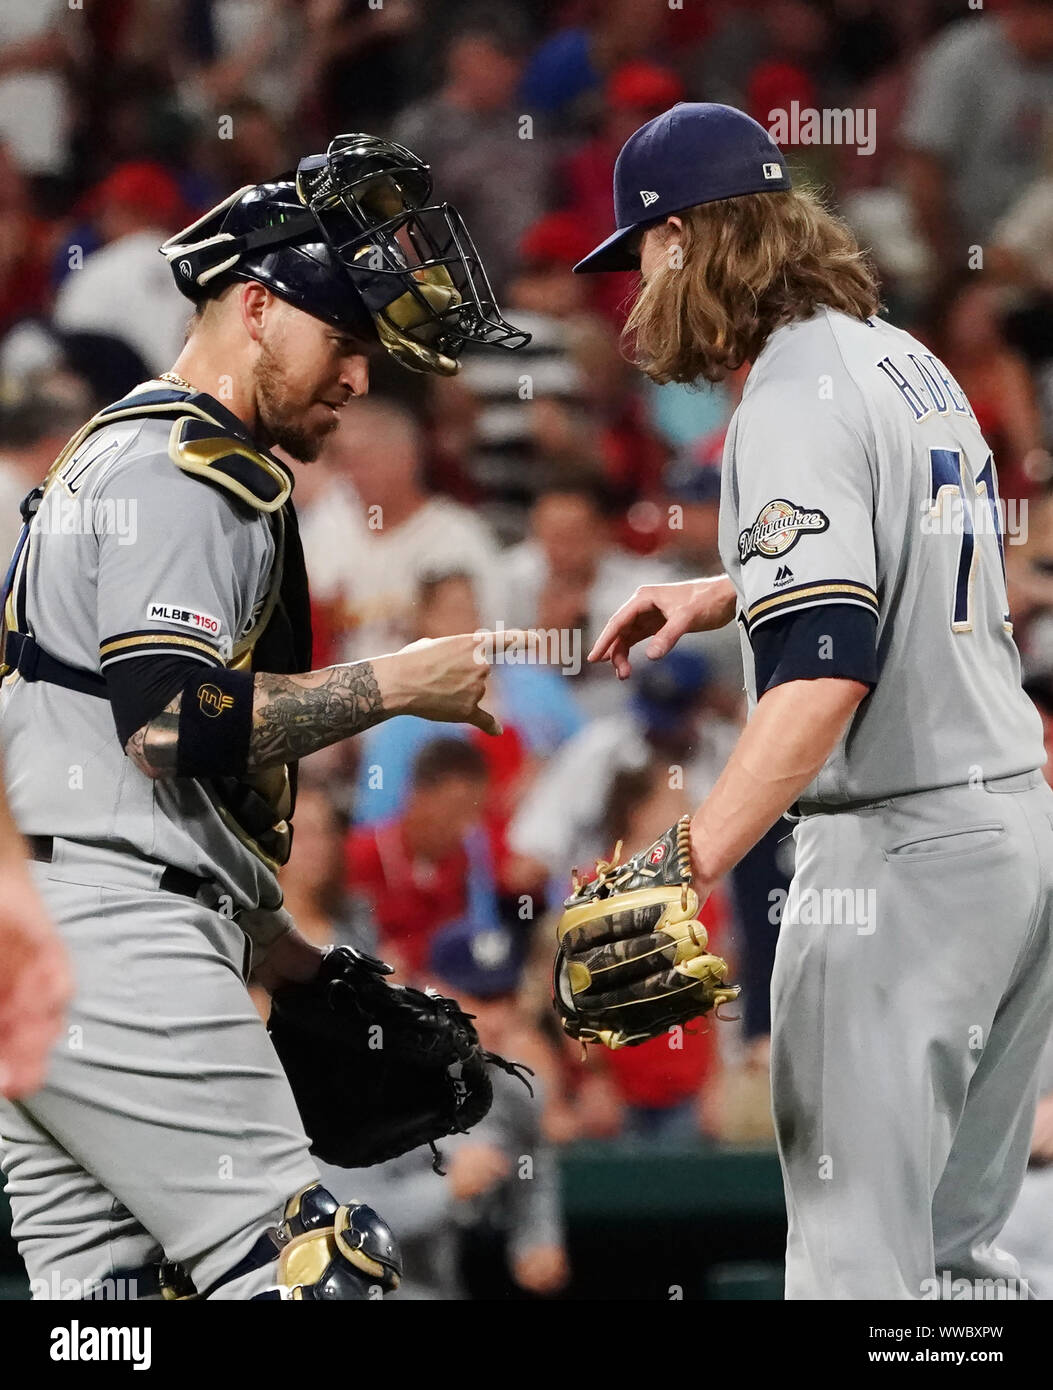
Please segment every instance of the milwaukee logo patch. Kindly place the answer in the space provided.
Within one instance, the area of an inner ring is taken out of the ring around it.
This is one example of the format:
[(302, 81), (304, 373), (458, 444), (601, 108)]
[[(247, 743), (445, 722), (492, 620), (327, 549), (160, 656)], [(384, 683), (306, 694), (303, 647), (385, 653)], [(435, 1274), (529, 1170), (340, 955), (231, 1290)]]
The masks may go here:
[(753, 525), (741, 532), (738, 538), (740, 561), (744, 564), (753, 557), (776, 558), (786, 553), (795, 546), (803, 534), (825, 532), (829, 527), (829, 518), (821, 510), (801, 508), (785, 498), (777, 498), (763, 505)]

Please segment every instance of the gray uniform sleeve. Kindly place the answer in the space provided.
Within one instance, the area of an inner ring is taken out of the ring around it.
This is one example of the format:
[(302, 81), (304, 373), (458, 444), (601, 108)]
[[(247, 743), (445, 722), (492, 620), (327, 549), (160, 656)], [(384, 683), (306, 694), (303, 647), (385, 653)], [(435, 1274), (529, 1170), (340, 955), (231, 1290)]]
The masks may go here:
[(104, 516), (107, 502), (120, 503), (135, 515), (130, 537), (100, 530), (97, 593), (97, 627), (101, 668), (139, 656), (180, 654), (213, 666), (226, 663), (235, 641), (250, 627), (254, 607), (264, 593), (274, 547), (265, 518), (208, 483), (183, 473), (168, 457), (158, 453), (117, 469), (99, 485), (95, 516)]
[(847, 377), (837, 376), (833, 400), (817, 399), (815, 391), (804, 393), (798, 380), (781, 380), (763, 384), (740, 415), (735, 441), (732, 484), (738, 533), (735, 539), (747, 630), (751, 633), (774, 618), (810, 607), (846, 603), (877, 613), (873, 486), (866, 442), (836, 404), (837, 393), (858, 391)]

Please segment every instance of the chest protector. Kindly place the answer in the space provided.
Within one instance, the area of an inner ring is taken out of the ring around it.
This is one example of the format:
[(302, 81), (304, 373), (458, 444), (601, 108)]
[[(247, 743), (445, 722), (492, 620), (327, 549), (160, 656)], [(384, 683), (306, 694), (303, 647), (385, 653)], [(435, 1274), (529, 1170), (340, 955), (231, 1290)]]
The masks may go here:
[[(174, 465), (208, 485), (225, 490), (241, 505), (266, 515), (274, 541), (274, 554), (266, 594), (251, 629), (234, 644), (227, 666), (236, 670), (292, 674), (311, 669), (312, 639), (307, 576), (294, 506), (290, 473), (276, 458), (255, 446), (240, 420), (207, 393), (146, 387), (98, 412), (67, 444), (44, 480), (20, 505), (24, 525), (3, 585), (3, 662), (0, 679), (15, 671), (28, 681), (44, 680), (94, 697), (107, 698), (106, 678), (100, 671), (76, 668), (49, 655), (34, 638), (26, 616), (26, 578), (33, 516), (63, 467), (93, 433), (115, 422), (144, 417), (172, 420), (168, 451)], [(274, 870), (287, 861), (291, 845), (291, 818), (295, 797), (296, 769), (294, 765), (244, 775), (197, 779), (232, 833)]]

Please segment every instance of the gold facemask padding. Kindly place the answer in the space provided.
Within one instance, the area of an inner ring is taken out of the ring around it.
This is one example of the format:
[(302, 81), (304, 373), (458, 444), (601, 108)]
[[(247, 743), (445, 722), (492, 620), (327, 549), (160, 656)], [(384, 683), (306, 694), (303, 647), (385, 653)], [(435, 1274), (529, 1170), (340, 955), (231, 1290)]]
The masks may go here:
[[(434, 333), (435, 325), (413, 291), (407, 290), (373, 318), (381, 344), (398, 363), (410, 369), (446, 376), (456, 375), (460, 366), (457, 360), (439, 352), (415, 331), (422, 329)], [(445, 266), (432, 266), (413, 272), (420, 294), (435, 313), (440, 314), (460, 304), (461, 298)], [(366, 246), (356, 253), (356, 260), (370, 255), (374, 248)]]
[(410, 206), (392, 177), (388, 174), (382, 174), (354, 186), (354, 192), (357, 202), (381, 221), (385, 221), (399, 215)]

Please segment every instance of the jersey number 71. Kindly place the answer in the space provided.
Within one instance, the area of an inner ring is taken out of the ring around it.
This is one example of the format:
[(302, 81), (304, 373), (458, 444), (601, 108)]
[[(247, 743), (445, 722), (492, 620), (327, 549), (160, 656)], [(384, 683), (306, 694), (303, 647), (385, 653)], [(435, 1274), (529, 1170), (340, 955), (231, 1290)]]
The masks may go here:
[[(934, 523), (943, 520), (945, 507), (957, 500), (955, 525), (960, 527), (960, 540), (951, 625), (952, 631), (958, 633), (971, 631), (973, 625), (971, 607), (973, 579), (978, 556), (976, 536), (993, 535), (997, 545), (1004, 592), (1005, 586), (1005, 553), (993, 459), (990, 453), (981, 471), (974, 478), (968, 470), (961, 450), (934, 448), (930, 451), (930, 487), (928, 501), (928, 516)], [(1011, 631), (1007, 597), (1002, 622), (1007, 631)], [(975, 522), (982, 517), (984, 522), (978, 527)], [(976, 508), (981, 506), (987, 510), (977, 513)]]

